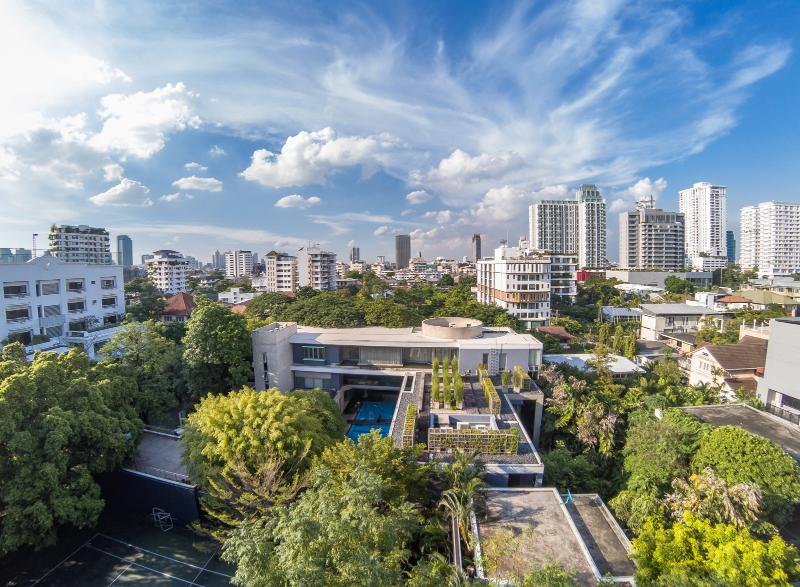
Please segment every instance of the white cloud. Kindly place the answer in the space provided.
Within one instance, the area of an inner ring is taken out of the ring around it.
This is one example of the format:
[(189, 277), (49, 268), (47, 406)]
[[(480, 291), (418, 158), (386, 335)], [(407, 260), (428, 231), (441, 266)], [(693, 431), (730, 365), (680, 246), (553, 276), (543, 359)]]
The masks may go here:
[(103, 166), (104, 174), (104, 180), (108, 182), (116, 181), (120, 181), (124, 174), (124, 168), (120, 165), (116, 163), (111, 163)]
[(356, 246), (356, 241), (351, 239), (352, 240), (348, 241), (347, 246), (348, 248), (352, 248)]
[(302, 131), (296, 135), (288, 137), (279, 154), (263, 149), (256, 150), (253, 154), (250, 166), (241, 173), (244, 178), (271, 187), (299, 186), (313, 184), (325, 184), (330, 174), (341, 168), (361, 166), (364, 174), (368, 176), (381, 167), (389, 164), (389, 153), (398, 147), (398, 141), (389, 135), (337, 137), (335, 132), (330, 126), (318, 131), (312, 132)]
[(187, 163), (183, 166), (188, 170), (196, 170), (200, 172), (206, 172), (208, 169), (208, 167), (202, 165), (196, 162), (189, 162), (191, 163)]
[(406, 209), (401, 212), (401, 216), (404, 217), (411, 215), (414, 213), (414, 210), (410, 209)]
[(288, 195), (281, 198), (275, 202), (274, 206), (280, 208), (297, 208), (306, 209), (320, 203), (321, 199), (316, 196), (305, 197), (298, 194), (294, 194), (292, 195)]
[(191, 177), (180, 178), (172, 183), (173, 186), (181, 190), (189, 190), (215, 192), (220, 192), (223, 188), (223, 182), (213, 177), (205, 177), (189, 176)]
[(183, 194), (180, 192), (176, 192), (174, 193), (166, 194), (159, 197), (159, 200), (166, 202), (175, 202), (184, 199), (191, 200), (189, 199), (194, 199), (194, 196), (190, 194)]
[(667, 187), (667, 181), (663, 178), (659, 178), (654, 181), (647, 177), (639, 180), (632, 185), (616, 194), (609, 207), (609, 212), (619, 212), (625, 210), (632, 209), (636, 203), (652, 195), (654, 200), (658, 200)]
[(492, 155), (484, 153), (473, 157), (461, 149), (456, 149), (446, 158), (441, 160), (436, 168), (431, 169), (424, 173), (417, 171), (411, 173), (411, 181), (416, 184), (424, 184), (449, 194), (479, 193), (486, 190), (490, 184), (502, 180), (511, 174), (520, 170), (524, 165), (522, 157), (518, 153), (508, 152)]
[(104, 152), (118, 152), (139, 158), (148, 158), (163, 148), (168, 134), (188, 127), (197, 128), (200, 124), (200, 118), (194, 114), (190, 101), (193, 96), (182, 83), (178, 82), (147, 92), (137, 92), (133, 94), (110, 94), (103, 97), (98, 115), (104, 122), (100, 132), (90, 138), (90, 143), (97, 149)]
[(219, 157), (224, 156), (227, 154), (225, 150), (217, 145), (213, 145), (209, 150), (209, 155), (212, 157)]
[(437, 223), (442, 224), (452, 223), (454, 215), (451, 210), (442, 210), (440, 211), (430, 211), (425, 213), (421, 218), (428, 219), (434, 219)]
[(390, 230), (388, 226), (384, 225), (377, 227), (373, 232), (373, 235), (377, 237), (378, 237), (384, 236), (389, 233)]
[(430, 195), (424, 190), (416, 190), (411, 192), (406, 195), (406, 199), (411, 205), (415, 205), (424, 203), (430, 200)]
[(124, 178), (120, 183), (104, 192), (98, 194), (88, 199), (96, 205), (103, 206), (134, 207), (144, 207), (151, 206), (153, 202), (149, 197), (150, 190), (140, 182)]

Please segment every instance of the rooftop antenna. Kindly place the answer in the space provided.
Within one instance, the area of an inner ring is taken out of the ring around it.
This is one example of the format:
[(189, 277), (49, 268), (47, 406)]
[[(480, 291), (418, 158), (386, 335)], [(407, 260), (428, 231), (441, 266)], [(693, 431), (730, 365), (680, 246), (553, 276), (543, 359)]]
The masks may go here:
[(32, 256), (34, 259), (37, 255), (36, 240), (37, 235), (38, 237), (38, 233), (33, 233), (32, 236)]

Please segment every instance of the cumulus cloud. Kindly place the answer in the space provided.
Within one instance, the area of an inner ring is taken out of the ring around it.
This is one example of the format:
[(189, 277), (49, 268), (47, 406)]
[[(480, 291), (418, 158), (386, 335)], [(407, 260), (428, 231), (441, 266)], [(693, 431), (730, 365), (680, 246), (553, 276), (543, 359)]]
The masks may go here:
[(151, 206), (153, 202), (149, 197), (150, 190), (140, 182), (124, 178), (120, 183), (106, 191), (91, 197), (89, 200), (96, 205), (103, 206), (134, 207), (144, 207)]
[(173, 186), (181, 190), (190, 190), (199, 191), (218, 192), (222, 191), (223, 186), (223, 182), (213, 177), (205, 177), (189, 176), (191, 177), (180, 178), (172, 183)]
[(195, 128), (200, 125), (200, 118), (194, 114), (190, 102), (193, 94), (187, 90), (183, 83), (179, 82), (146, 92), (139, 92), (132, 94), (108, 94), (101, 99), (101, 108), (98, 113), (103, 122), (100, 132), (91, 137), (90, 142), (93, 147), (103, 152), (118, 152), (138, 158), (147, 158), (162, 149), (169, 134), (190, 127)]
[(430, 200), (430, 195), (424, 190), (416, 190), (411, 192), (406, 195), (406, 200), (412, 205), (416, 205), (424, 203)]
[(199, 172), (206, 172), (208, 169), (208, 167), (202, 165), (196, 162), (189, 162), (191, 163), (187, 163), (183, 166), (188, 170), (196, 170)]
[(280, 208), (294, 208), (307, 209), (320, 203), (321, 199), (316, 196), (305, 197), (298, 194), (291, 194), (293, 195), (288, 195), (281, 198), (275, 202), (274, 206)]
[(116, 181), (120, 181), (124, 174), (124, 170), (122, 166), (116, 163), (111, 163), (103, 166), (104, 174), (104, 180), (108, 182)]
[(384, 225), (378, 227), (373, 231), (373, 235), (377, 237), (385, 236), (385, 235), (389, 233), (390, 229), (388, 226)]
[(445, 224), (453, 222), (454, 215), (451, 210), (441, 210), (439, 211), (430, 211), (425, 213), (421, 218), (428, 219), (434, 219), (437, 223), (441, 224)]
[(227, 154), (225, 150), (217, 145), (213, 145), (209, 150), (209, 155), (212, 157), (219, 157), (224, 156)]
[(190, 194), (178, 192), (174, 192), (176, 193), (166, 194), (159, 197), (159, 200), (166, 202), (174, 202), (182, 200), (189, 200), (194, 199), (194, 195)]
[(654, 201), (658, 200), (667, 187), (667, 182), (663, 177), (652, 181), (648, 176), (637, 181), (632, 185), (616, 194), (609, 207), (609, 212), (618, 212), (633, 208), (636, 203), (650, 197), (652, 194)]
[(488, 184), (502, 180), (514, 172), (519, 171), (524, 165), (524, 160), (519, 154), (512, 152), (506, 152), (493, 155), (483, 153), (474, 157), (460, 149), (456, 149), (448, 157), (441, 160), (437, 167), (430, 169), (426, 172), (414, 171), (411, 175), (411, 181), (416, 184), (427, 185), (449, 194), (479, 193), (486, 190)]
[(388, 164), (389, 153), (398, 147), (398, 141), (389, 135), (338, 137), (332, 128), (327, 127), (319, 131), (311, 132), (303, 131), (293, 136), (288, 137), (279, 154), (263, 149), (256, 150), (253, 154), (250, 166), (241, 173), (244, 178), (271, 187), (295, 186), (326, 183), (330, 174), (341, 168), (361, 166), (364, 174), (369, 176), (380, 167)]

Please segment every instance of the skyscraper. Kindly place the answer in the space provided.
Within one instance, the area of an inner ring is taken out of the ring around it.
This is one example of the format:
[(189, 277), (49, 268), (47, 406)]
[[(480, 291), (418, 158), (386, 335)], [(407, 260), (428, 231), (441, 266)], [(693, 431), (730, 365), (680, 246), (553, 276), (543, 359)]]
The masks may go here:
[(472, 237), (472, 259), (476, 264), (478, 260), (480, 260), (482, 255), (481, 250), (481, 234), (474, 234)]
[(408, 267), (411, 256), (411, 244), (410, 235), (395, 235), (395, 253), (396, 267), (399, 269)]
[(736, 263), (736, 241), (734, 233), (732, 230), (727, 230), (726, 235), (727, 257), (728, 263)]
[(354, 246), (350, 248), (349, 256), (349, 260), (351, 263), (355, 263), (360, 261), (360, 248), (356, 246)]
[(547, 200), (531, 205), (529, 211), (529, 241), (534, 250), (578, 256), (578, 263), (581, 268), (594, 268), (603, 267), (606, 262), (606, 209), (605, 200), (595, 184), (583, 184), (576, 192), (576, 200)]
[(619, 230), (619, 259), (620, 267), (634, 269), (649, 269), (678, 270), (684, 267), (684, 250), (685, 218), (683, 213), (670, 212), (655, 208), (652, 196), (636, 204), (638, 210), (620, 213)]
[(225, 276), (230, 279), (240, 277), (252, 275), (253, 265), (253, 252), (248, 250), (234, 250), (225, 253)]
[(742, 208), (740, 215), (740, 244), (739, 261), (742, 268), (749, 270), (757, 267), (759, 276), (788, 276), (800, 271), (800, 204), (772, 201)]
[(118, 235), (117, 240), (117, 263), (125, 267), (131, 267), (133, 264), (133, 258), (132, 241), (130, 237), (126, 235)]
[(213, 269), (220, 270), (225, 270), (225, 255), (218, 250), (216, 250), (212, 255), (211, 263)]
[(679, 192), (679, 211), (685, 215), (685, 249), (687, 261), (697, 268), (702, 270), (723, 268), (727, 265), (726, 226), (726, 187), (705, 182), (700, 182)]

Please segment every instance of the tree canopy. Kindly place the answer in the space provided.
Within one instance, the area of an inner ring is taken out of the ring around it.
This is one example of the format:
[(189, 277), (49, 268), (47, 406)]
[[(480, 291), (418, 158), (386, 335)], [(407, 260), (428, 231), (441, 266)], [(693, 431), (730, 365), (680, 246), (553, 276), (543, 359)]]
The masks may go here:
[(31, 363), (27, 363), (21, 344), (6, 345), (0, 353), (0, 518), (0, 556), (24, 546), (39, 547), (53, 542), (58, 528), (67, 525), (77, 528), (92, 527), (105, 505), (94, 476), (115, 469), (132, 456), (142, 425), (129, 401), (136, 391), (136, 381), (102, 365), (92, 364), (82, 351), (74, 349), (63, 355), (52, 353), (38, 353)]
[(134, 301), (128, 304), (126, 310), (126, 317), (135, 321), (160, 320), (166, 303), (164, 296), (154, 285), (150, 279), (146, 277), (137, 277), (125, 283), (125, 294), (134, 296)]

